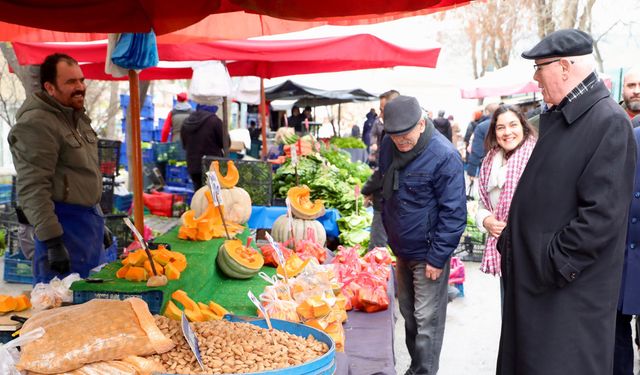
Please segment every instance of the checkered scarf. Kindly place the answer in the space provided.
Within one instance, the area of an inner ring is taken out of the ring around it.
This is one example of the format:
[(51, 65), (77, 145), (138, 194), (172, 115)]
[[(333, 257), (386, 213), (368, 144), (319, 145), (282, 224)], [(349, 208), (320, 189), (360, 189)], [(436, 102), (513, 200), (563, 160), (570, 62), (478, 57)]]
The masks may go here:
[[(525, 142), (511, 155), (507, 161), (507, 165), (506, 180), (501, 190), (497, 206), (493, 207), (489, 198), (488, 187), (488, 182), (494, 158), (500, 148), (496, 147), (489, 151), (482, 164), (479, 177), (480, 182), (479, 189), (480, 198), (485, 207), (494, 215), (497, 220), (507, 222), (510, 205), (518, 183), (535, 145), (536, 141), (533, 137), (529, 136)], [(497, 238), (489, 235), (486, 244), (480, 269), (483, 272), (494, 275), (501, 276), (500, 263), (500, 253), (496, 250)]]

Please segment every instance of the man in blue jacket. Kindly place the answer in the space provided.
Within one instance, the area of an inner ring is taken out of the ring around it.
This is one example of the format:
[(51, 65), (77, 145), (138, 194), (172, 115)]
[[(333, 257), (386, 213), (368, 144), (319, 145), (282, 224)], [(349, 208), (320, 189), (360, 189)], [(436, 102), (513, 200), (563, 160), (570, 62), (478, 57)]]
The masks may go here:
[(437, 374), (446, 318), (448, 277), (450, 256), (458, 244), (466, 223), (466, 202), (462, 160), (458, 152), (448, 140), (434, 128), (433, 122), (425, 117), (417, 100), (412, 97), (400, 96), (387, 103), (384, 113), (384, 129), (387, 135), (382, 142), (380, 156), (380, 168), (383, 200), (382, 219), (388, 235), (388, 242), (397, 257), (397, 272), (399, 308), (405, 320), (406, 342), (412, 364), (405, 374)]

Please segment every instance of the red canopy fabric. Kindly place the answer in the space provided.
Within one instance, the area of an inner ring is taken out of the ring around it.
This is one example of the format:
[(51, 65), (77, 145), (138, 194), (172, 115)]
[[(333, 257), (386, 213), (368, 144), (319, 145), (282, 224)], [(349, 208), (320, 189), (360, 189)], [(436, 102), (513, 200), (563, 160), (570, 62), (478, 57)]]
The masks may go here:
[(299, 0), (286, 2), (269, 0), (226, 0), (247, 11), (285, 19), (298, 20), (320, 20), (340, 22), (351, 17), (361, 18), (393, 17), (399, 13), (413, 12), (413, 15), (425, 14), (435, 10), (464, 4), (470, 2), (462, 0), (374, 0), (360, 1), (326, 0), (321, 1), (313, 0)]
[(195, 23), (212, 13), (222, 13), (235, 10), (243, 10), (234, 5), (222, 0), (191, 0), (182, 4), (168, 1), (146, 0), (26, 0), (19, 1), (10, 0), (0, 0), (0, 20), (8, 23), (50, 30), (79, 33), (86, 32), (108, 33), (123, 32), (148, 32), (152, 29), (158, 34), (163, 34), (178, 30)]
[[(107, 32), (146, 32), (153, 26), (159, 43), (179, 43), (202, 42), (225, 39), (244, 39), (252, 37), (293, 32), (328, 24), (344, 26), (379, 23), (419, 15), (442, 11), (467, 4), (469, 0), (421, 1), (393, 1), (345, 2), (332, 11), (339, 14), (342, 10), (352, 15), (355, 8), (367, 12), (357, 16), (336, 16), (319, 19), (307, 10), (325, 6), (327, 2), (303, 1), (314, 5), (303, 12), (306, 17), (295, 17), (305, 21), (296, 21), (241, 11), (227, 0), (212, 1), (221, 5), (216, 9), (210, 4), (208, 9), (199, 9), (198, 4), (210, 2), (203, 0), (190, 1), (188, 5), (178, 6), (173, 3), (167, 11), (165, 1), (153, 1), (153, 13), (143, 15), (149, 8), (151, 0), (92, 0), (58, 0), (53, 3), (48, 0), (29, 0), (17, 5), (15, 1), (0, 0), (0, 41), (17, 42), (84, 42), (107, 39)], [(379, 9), (401, 9), (402, 4), (412, 9), (422, 6), (419, 10), (407, 11), (403, 10), (390, 13), (378, 12)], [(124, 1), (128, 8), (135, 8), (128, 14), (112, 8)], [(287, 7), (301, 8), (300, 2), (291, 2)], [(189, 11), (195, 12), (192, 17), (179, 17)], [(372, 9), (376, 10), (375, 14), (370, 13)], [(367, 9), (362, 10), (364, 3)]]
[[(327, 72), (399, 66), (435, 67), (441, 49), (437, 47), (418, 50), (403, 48), (368, 34), (358, 34), (349, 36), (295, 40), (246, 40), (185, 44), (158, 44), (158, 50), (160, 61), (195, 61), (218, 60), (227, 61), (228, 70), (232, 76), (255, 76), (267, 78), (299, 74)], [(13, 46), (20, 65), (40, 64), (46, 56), (56, 52), (63, 52), (69, 54), (81, 63), (95, 63), (83, 66), (84, 77), (92, 79), (110, 79), (103, 71), (106, 57), (106, 43), (72, 44), (44, 43), (14, 43)], [(161, 79), (191, 78), (191, 70), (183, 68), (154, 68), (142, 71), (141, 79), (146, 76)]]

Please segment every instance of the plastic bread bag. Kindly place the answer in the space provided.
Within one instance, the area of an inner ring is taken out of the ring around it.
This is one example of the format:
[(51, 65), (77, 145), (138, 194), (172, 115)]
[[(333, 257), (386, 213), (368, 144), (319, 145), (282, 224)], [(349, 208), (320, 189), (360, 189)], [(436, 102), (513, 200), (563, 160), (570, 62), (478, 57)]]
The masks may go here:
[(145, 302), (137, 298), (131, 298), (124, 301), (96, 299), (80, 305), (76, 305), (38, 312), (25, 322), (21, 331), (24, 334), (41, 327), (45, 330), (45, 336), (22, 347), (22, 355), (16, 367), (20, 370), (26, 370), (46, 374), (54, 374), (71, 371), (90, 363), (120, 359), (132, 355), (140, 356), (164, 353), (172, 349), (175, 344), (159, 330)]
[(7, 375), (20, 375), (25, 373), (19, 371), (16, 366), (20, 358), (20, 353), (17, 348), (42, 337), (45, 333), (44, 329), (38, 328), (28, 333), (24, 333), (17, 338), (2, 345), (0, 345), (0, 374)]
[(163, 365), (155, 361), (141, 357), (135, 356), (131, 356), (119, 361), (111, 361), (91, 363), (73, 371), (60, 374), (58, 375), (152, 375), (152, 373), (165, 373), (166, 369)]

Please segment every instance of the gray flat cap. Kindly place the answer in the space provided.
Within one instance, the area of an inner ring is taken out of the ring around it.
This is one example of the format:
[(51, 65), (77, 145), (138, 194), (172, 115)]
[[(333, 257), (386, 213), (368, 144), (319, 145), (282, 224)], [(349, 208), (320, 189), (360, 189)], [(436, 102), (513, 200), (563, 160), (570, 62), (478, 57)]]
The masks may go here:
[(384, 129), (387, 134), (394, 135), (401, 135), (412, 130), (414, 126), (416, 126), (422, 115), (421, 107), (416, 98), (402, 95), (390, 101), (384, 106)]
[(593, 53), (593, 39), (589, 34), (577, 29), (562, 29), (551, 33), (544, 38), (530, 50), (526, 51), (521, 54), (522, 58), (533, 60), (554, 57), (581, 56)]

